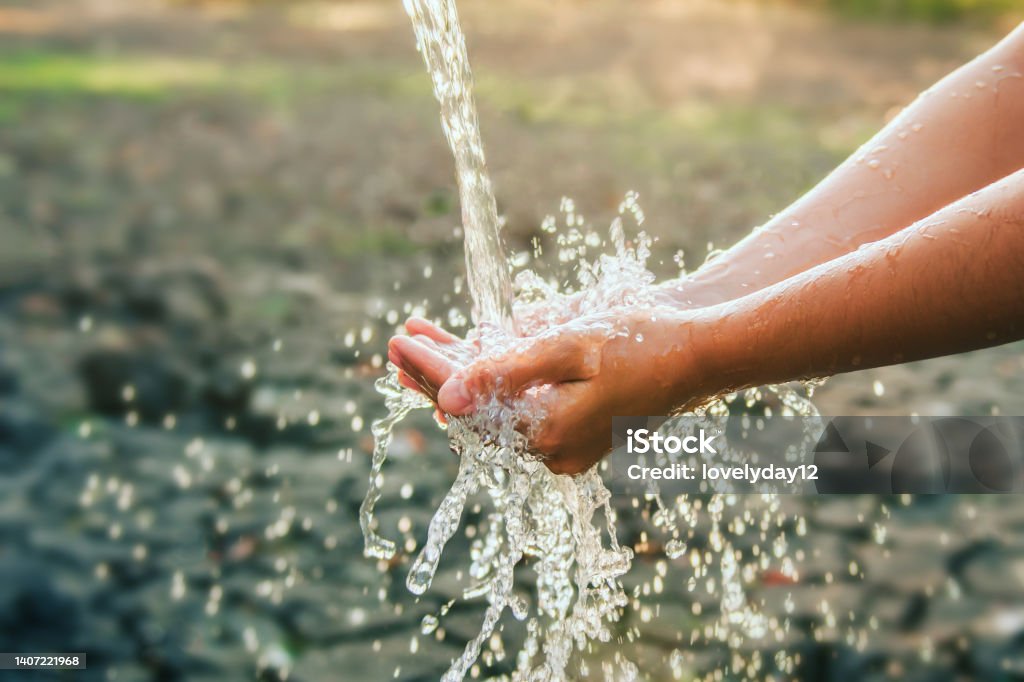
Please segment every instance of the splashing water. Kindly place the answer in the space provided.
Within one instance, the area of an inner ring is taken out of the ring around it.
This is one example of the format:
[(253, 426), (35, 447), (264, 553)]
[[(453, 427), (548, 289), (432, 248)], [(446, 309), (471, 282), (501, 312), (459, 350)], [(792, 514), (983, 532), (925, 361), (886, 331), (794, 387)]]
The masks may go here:
[[(468, 499), (480, 492), (489, 496), (494, 510), (488, 517), (487, 532), (474, 542), (470, 575), (474, 583), (467, 593), (485, 596), (489, 604), (480, 631), (449, 670), (444, 680), (462, 679), (492, 635), (506, 607), (520, 620), (529, 616), (527, 602), (514, 594), (514, 570), (527, 557), (537, 560), (537, 588), (535, 614), (527, 624), (528, 637), (518, 660), (521, 679), (558, 679), (563, 677), (573, 649), (593, 640), (611, 641), (613, 624), (628, 600), (618, 578), (629, 569), (633, 552), (617, 543), (611, 497), (595, 468), (575, 478), (553, 475), (538, 459), (527, 452), (527, 439), (514, 428), (525, 416), (516, 405), (492, 400), (470, 417), (450, 420), (449, 441), (461, 458), (458, 476), (429, 524), (427, 541), (410, 569), (406, 586), (417, 595), (429, 589), (444, 547), (456, 531)], [(643, 267), (647, 252), (646, 240), (640, 250), (628, 249), (617, 226), (617, 255), (580, 269), (580, 281), (590, 284), (575, 301), (575, 313), (611, 309), (629, 302), (645, 302), (652, 296), (647, 285), (653, 278)], [(395, 544), (375, 533), (372, 513), (382, 485), (382, 470), (393, 425), (413, 409), (431, 406), (422, 396), (399, 387), (396, 369), (392, 367), (376, 386), (385, 396), (389, 415), (373, 424), (375, 443), (370, 485), (361, 515), (366, 555), (389, 560), (395, 554)], [(518, 296), (516, 310), (525, 332), (536, 333), (557, 323), (565, 315), (572, 292), (560, 293), (533, 272), (525, 269), (517, 279)], [(475, 332), (488, 338), (490, 348), (500, 349), (516, 342), (485, 327)], [(605, 519), (603, 526), (594, 520), (599, 511)], [(533, 661), (541, 651), (544, 661)]]
[[(596, 467), (575, 477), (553, 475), (527, 448), (527, 440), (515, 427), (543, 417), (515, 403), (492, 399), (469, 417), (451, 419), (447, 427), (450, 445), (460, 457), (458, 475), (429, 524), (427, 538), (408, 575), (407, 588), (417, 596), (429, 590), (445, 546), (459, 528), (467, 501), (486, 495), (492, 508), (481, 533), (473, 540), (466, 598), (483, 597), (487, 603), (481, 627), (443, 677), (447, 681), (463, 680), (485, 647), (500, 647), (493, 636), (506, 609), (525, 624), (527, 636), (517, 658), (513, 680), (565, 680), (574, 653), (623, 635), (614, 628), (627, 606), (639, 607), (639, 594), (628, 595), (621, 579), (631, 568), (634, 550), (619, 544), (616, 509)], [(651, 241), (641, 232), (631, 244), (625, 237), (624, 218), (641, 227), (644, 217), (632, 192), (623, 202), (606, 240), (588, 228), (570, 200), (563, 200), (564, 231), (549, 217), (541, 226), (543, 232), (555, 235), (558, 261), (575, 271), (574, 279), (546, 278), (528, 266), (542, 256), (541, 244), (517, 260), (514, 299), (509, 264), (501, 250), (494, 196), (486, 172), (464, 40), (452, 0), (405, 0), (441, 108), (443, 128), (455, 158), (462, 208), (469, 287), (477, 326), (470, 334), (486, 357), (516, 346), (515, 331), (530, 337), (567, 322), (631, 307), (655, 306), (654, 276), (646, 267)], [(748, 603), (744, 587), (776, 561), (782, 574), (795, 579), (798, 570), (787, 555), (786, 516), (777, 497), (720, 495), (699, 499), (682, 496), (668, 504), (654, 494), (653, 527), (666, 536), (665, 554), (674, 561), (689, 557), (689, 592), (700, 584), (720, 602), (718, 619), (691, 635), (690, 644), (702, 637), (736, 647), (750, 639), (781, 639), (789, 623), (766, 619)], [(375, 385), (385, 399), (388, 415), (372, 424), (374, 444), (368, 490), (359, 513), (367, 557), (389, 560), (396, 555), (396, 544), (377, 533), (374, 508), (382, 493), (383, 471), (393, 428), (414, 409), (433, 408), (426, 398), (399, 385), (395, 366)], [(808, 399), (786, 387), (772, 387), (716, 400), (704, 410), (724, 415), (738, 398), (752, 404), (772, 392), (790, 414), (817, 414)], [(601, 664), (607, 677), (619, 680), (639, 677), (637, 666), (619, 656)], [(516, 567), (531, 566), (536, 574), (533, 606), (516, 590)], [(738, 548), (749, 526), (769, 547)], [(744, 678), (765, 672), (759, 657), (742, 668)], [(781, 651), (774, 662), (777, 669), (791, 672), (792, 661)], [(436, 630), (439, 619), (429, 615), (423, 622), (424, 633)], [(460, 364), (470, 359), (458, 346), (448, 350)], [(689, 547), (689, 542), (706, 531), (707, 546)], [(614, 253), (590, 253), (609, 246)], [(622, 333), (611, 323), (608, 334)]]
[[(483, 597), (489, 602), (480, 631), (447, 673), (445, 680), (461, 680), (488, 644), (505, 609), (526, 622), (527, 635), (512, 679), (533, 680), (564, 679), (574, 650), (587, 650), (591, 643), (609, 642), (622, 635), (616, 628), (625, 607), (639, 608), (640, 594), (628, 594), (620, 579), (631, 569), (634, 549), (618, 544), (618, 513), (596, 467), (576, 477), (554, 475), (527, 450), (525, 437), (513, 428), (519, 419), (536, 419), (520, 405), (490, 400), (471, 417), (452, 419), (447, 427), (450, 444), (460, 456), (458, 476), (429, 524), (426, 543), (410, 568), (406, 586), (417, 595), (429, 589), (446, 543), (455, 535), (468, 500), (485, 494), (493, 510), (486, 518), (486, 531), (474, 537), (466, 598)], [(666, 502), (654, 494), (650, 525), (663, 536), (666, 557), (687, 563), (689, 593), (701, 587), (718, 602), (719, 617), (690, 637), (739, 647), (744, 642), (778, 640), (789, 623), (772, 621), (748, 603), (745, 587), (773, 566), (790, 581), (798, 577), (797, 565), (788, 555), (787, 529), (795, 525), (775, 495), (746, 496), (724, 495), (684, 496)], [(590, 249), (608, 245), (595, 232), (576, 229), (556, 234), (560, 262), (573, 264), (576, 281), (560, 287), (523, 265), (516, 278), (515, 312), (525, 333), (538, 334), (566, 320), (596, 312), (654, 304), (653, 276), (645, 267), (650, 242), (642, 233), (630, 248), (621, 218), (612, 223), (610, 243), (615, 252), (586, 261)], [(366, 554), (389, 560), (396, 554), (395, 544), (376, 533), (373, 511), (383, 483), (382, 470), (392, 427), (413, 409), (433, 407), (425, 398), (398, 385), (396, 368), (390, 366), (388, 374), (376, 383), (390, 411), (387, 417), (374, 423), (375, 446), (370, 485), (362, 510)], [(799, 392), (787, 387), (767, 387), (725, 397), (704, 408), (712, 416), (773, 399), (781, 404), (781, 414), (815, 415), (813, 404)], [(537, 577), (533, 609), (515, 592), (514, 571), (531, 565)], [(631, 679), (640, 673), (630, 662), (619, 660), (607, 674), (613, 679)], [(626, 217), (643, 220), (633, 194), (619, 207)], [(567, 225), (583, 225), (571, 202), (562, 203)], [(437, 628), (437, 618), (430, 615), (422, 624), (428, 632)], [(793, 664), (783, 653), (776, 665), (782, 671)], [(749, 533), (759, 536), (761, 545), (750, 543)]]

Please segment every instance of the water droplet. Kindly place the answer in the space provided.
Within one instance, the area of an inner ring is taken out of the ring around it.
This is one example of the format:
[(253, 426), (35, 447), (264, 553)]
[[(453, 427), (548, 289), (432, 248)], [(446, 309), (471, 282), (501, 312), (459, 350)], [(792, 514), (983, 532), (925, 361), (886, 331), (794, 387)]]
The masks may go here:
[(666, 543), (665, 549), (666, 555), (673, 560), (679, 558), (685, 554), (687, 550), (687, 544), (677, 539), (673, 539)]
[(187, 589), (182, 571), (179, 570), (174, 572), (172, 579), (171, 594), (171, 598), (176, 601), (181, 600), (185, 596)]
[(256, 363), (251, 359), (247, 359), (240, 365), (240, 373), (243, 378), (247, 380), (251, 380), (256, 376), (257, 370)]
[(439, 622), (437, 618), (433, 615), (428, 614), (424, 616), (421, 622), (421, 631), (423, 635), (428, 635), (432, 633), (437, 629)]

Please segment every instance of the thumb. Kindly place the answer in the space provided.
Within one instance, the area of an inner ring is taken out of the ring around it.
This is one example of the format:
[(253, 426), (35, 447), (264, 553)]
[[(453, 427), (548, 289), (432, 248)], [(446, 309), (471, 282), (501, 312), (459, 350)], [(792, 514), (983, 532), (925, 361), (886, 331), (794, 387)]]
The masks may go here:
[(443, 384), (438, 394), (438, 405), (448, 414), (459, 416), (472, 412), (479, 397), (493, 395), (503, 398), (512, 397), (530, 386), (562, 383), (590, 378), (596, 374), (600, 364), (600, 347), (594, 341), (579, 334), (563, 334), (556, 337), (546, 337), (535, 339), (524, 347), (494, 358), (479, 359), (453, 375)]

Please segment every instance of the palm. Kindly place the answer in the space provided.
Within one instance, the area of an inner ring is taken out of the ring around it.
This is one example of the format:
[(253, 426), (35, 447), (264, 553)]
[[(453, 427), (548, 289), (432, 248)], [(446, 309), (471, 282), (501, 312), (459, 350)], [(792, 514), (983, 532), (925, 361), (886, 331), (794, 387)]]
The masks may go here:
[(439, 389), (451, 375), (466, 364), (479, 353), (475, 345), (456, 336), (428, 321), (420, 318), (411, 318), (405, 325), (409, 336), (396, 336), (389, 341), (388, 358), (399, 370), (399, 381), (405, 387), (422, 392), (436, 403)]

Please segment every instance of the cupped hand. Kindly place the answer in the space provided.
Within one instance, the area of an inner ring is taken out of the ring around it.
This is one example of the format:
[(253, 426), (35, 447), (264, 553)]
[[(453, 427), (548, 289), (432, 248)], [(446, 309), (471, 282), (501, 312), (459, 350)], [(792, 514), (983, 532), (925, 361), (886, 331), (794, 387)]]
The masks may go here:
[(445, 345), (466, 343), (436, 327), (413, 319), (406, 325), (411, 337), (394, 337), (389, 346), (389, 358), (402, 370), (404, 385), (420, 390), (437, 402), (441, 412), (454, 416), (468, 415), (488, 396), (518, 400), (523, 414), (542, 415), (520, 427), (528, 436), (532, 450), (545, 457), (545, 463), (554, 473), (575, 474), (588, 469), (611, 449), (611, 417), (617, 416), (665, 414), (677, 407), (697, 405), (709, 396), (692, 341), (694, 325), (685, 314), (672, 309), (655, 308), (641, 311), (620, 311), (582, 318), (524, 339), (517, 348), (497, 357), (478, 358), (464, 365), (445, 357)]
[[(425, 319), (415, 317), (409, 319), (405, 325), (408, 336), (395, 336), (388, 343), (388, 358), (398, 369), (398, 382), (407, 388), (421, 392), (437, 404), (438, 390), (455, 371), (466, 364), (479, 354), (479, 347), (473, 342), (464, 340)], [(446, 419), (439, 409), (436, 416), (443, 423)]]

